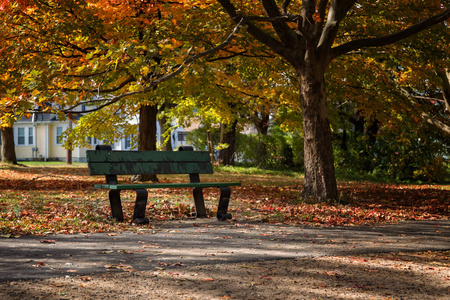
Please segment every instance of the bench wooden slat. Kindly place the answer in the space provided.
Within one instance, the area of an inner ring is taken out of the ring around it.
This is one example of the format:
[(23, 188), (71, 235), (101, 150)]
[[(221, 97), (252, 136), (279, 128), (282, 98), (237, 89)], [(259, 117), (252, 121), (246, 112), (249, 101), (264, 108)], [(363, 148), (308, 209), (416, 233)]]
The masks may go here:
[(119, 162), (115, 163), (107, 162), (97, 162), (95, 163), (89, 162), (89, 171), (90, 175), (121, 175), (144, 174), (190, 174), (194, 173), (201, 174), (212, 174), (213, 170), (212, 165), (208, 162), (153, 162), (155, 163), (149, 162)]
[(86, 150), (87, 160), (89, 163), (100, 162), (110, 163), (133, 162), (137, 163), (142, 162), (174, 162), (172, 161), (181, 162), (210, 162), (210, 157), (208, 151), (113, 151), (115, 150), (108, 151)]
[(217, 182), (212, 183), (204, 182), (199, 183), (169, 183), (135, 184), (97, 184), (93, 187), (103, 189), (122, 190), (146, 189), (155, 188), (181, 188), (202, 187), (200, 188), (217, 187), (240, 186), (242, 183), (234, 182), (221, 182), (217, 183)]
[[(121, 190), (133, 190), (137, 193), (132, 219), (140, 223), (148, 223), (149, 219), (145, 217), (148, 194), (147, 189), (160, 188), (193, 188), (192, 191), (195, 204), (196, 217), (207, 217), (203, 194), (203, 188), (215, 187), (220, 189), (220, 195), (217, 216), (219, 220), (231, 219), (232, 215), (227, 212), (231, 191), (230, 186), (241, 186), (240, 182), (200, 182), (199, 174), (213, 174), (213, 169), (208, 151), (193, 151), (193, 147), (180, 147), (178, 151), (113, 151), (109, 145), (97, 146), (95, 150), (88, 150), (86, 153), (90, 175), (106, 175), (106, 184), (98, 184), (93, 186), (97, 188), (109, 189), (109, 195), (112, 217), (120, 221), (124, 220), (120, 194)], [(137, 175), (140, 174), (189, 174), (190, 183), (162, 183), (118, 184), (117, 175)]]

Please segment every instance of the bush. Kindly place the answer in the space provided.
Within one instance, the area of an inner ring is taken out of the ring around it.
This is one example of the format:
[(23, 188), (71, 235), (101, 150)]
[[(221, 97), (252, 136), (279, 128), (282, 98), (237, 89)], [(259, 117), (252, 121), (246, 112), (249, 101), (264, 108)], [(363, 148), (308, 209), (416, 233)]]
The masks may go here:
[(340, 147), (334, 146), (336, 167), (363, 173), (371, 173), (379, 177), (403, 181), (413, 180), (418, 181), (426, 181), (441, 182), (447, 180), (446, 162), (445, 158), (448, 153), (448, 141), (442, 139), (433, 132), (424, 127), (417, 131), (409, 131), (399, 132), (394, 130), (385, 131), (377, 135), (377, 141), (373, 144), (368, 143), (368, 137), (364, 135), (352, 139), (347, 144), (348, 150), (344, 151)]
[(303, 144), (302, 139), (280, 132), (274, 130), (269, 133), (269, 135), (258, 135), (252, 134), (250, 135), (238, 134), (236, 146), (236, 161), (250, 165), (268, 168), (303, 168)]

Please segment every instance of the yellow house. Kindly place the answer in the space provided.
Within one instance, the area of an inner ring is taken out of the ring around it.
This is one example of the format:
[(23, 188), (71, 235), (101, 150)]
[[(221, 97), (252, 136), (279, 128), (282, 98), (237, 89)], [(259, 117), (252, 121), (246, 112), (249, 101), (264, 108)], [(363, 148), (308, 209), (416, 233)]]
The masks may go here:
[[(59, 121), (56, 114), (51, 114), (35, 113), (31, 118), (22, 118), (15, 123), (13, 128), (16, 156), (18, 160), (43, 160), (47, 161), (54, 160), (66, 161), (67, 150), (63, 148), (63, 145), (61, 137), (63, 133), (69, 126), (69, 121)], [(79, 161), (86, 161), (85, 149), (79, 148), (72, 151), (72, 160), (76, 162)]]
[[(15, 123), (13, 128), (16, 156), (18, 161), (31, 160), (56, 161), (66, 161), (67, 150), (63, 148), (63, 143), (61, 137), (63, 133), (70, 125), (68, 120), (64, 121), (59, 121), (56, 114), (35, 113), (29, 118), (22, 118)], [(179, 127), (172, 133), (172, 144), (174, 149), (186, 144), (185, 136), (186, 132), (183, 128)], [(86, 162), (86, 152), (87, 148), (77, 148), (72, 151), (72, 162)], [(131, 138), (125, 138), (113, 145), (113, 149), (118, 150), (130, 150), (131, 144)], [(95, 138), (91, 138), (90, 142), (93, 147), (98, 144), (103, 144)], [(158, 122), (157, 127), (158, 140), (160, 138), (160, 127)]]

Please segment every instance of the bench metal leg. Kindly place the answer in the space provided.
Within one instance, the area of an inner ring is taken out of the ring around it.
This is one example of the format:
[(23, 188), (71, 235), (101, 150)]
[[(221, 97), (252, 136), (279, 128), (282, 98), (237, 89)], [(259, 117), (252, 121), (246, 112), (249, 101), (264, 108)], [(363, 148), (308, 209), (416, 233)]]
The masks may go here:
[(207, 217), (203, 194), (203, 188), (197, 187), (193, 189), (193, 194), (196, 210), (196, 217), (202, 218), (206, 218)]
[(228, 187), (220, 187), (220, 196), (218, 208), (217, 213), (217, 218), (220, 220), (232, 219), (232, 215), (228, 213), (228, 209), (229, 201), (231, 194), (231, 189)]
[(149, 219), (145, 217), (146, 205), (147, 205), (148, 193), (146, 189), (137, 189), (135, 190), (136, 194), (136, 199), (133, 216), (132, 217), (133, 222), (140, 224), (144, 224), (149, 223)]
[(123, 213), (120, 196), (120, 190), (110, 190), (109, 193), (110, 206), (111, 208), (112, 217), (116, 219), (121, 222), (123, 221), (124, 217), (123, 218)]

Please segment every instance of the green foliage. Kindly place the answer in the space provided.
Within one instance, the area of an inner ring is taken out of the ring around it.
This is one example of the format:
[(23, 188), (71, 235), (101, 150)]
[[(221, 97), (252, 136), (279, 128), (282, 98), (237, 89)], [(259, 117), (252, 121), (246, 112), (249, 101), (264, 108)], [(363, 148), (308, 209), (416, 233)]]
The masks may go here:
[(412, 131), (399, 133), (394, 131), (389, 132), (387, 135), (380, 138), (376, 145), (375, 150), (376, 157), (374, 161), (375, 167), (374, 172), (383, 174), (389, 178), (401, 180), (439, 181), (445, 181), (446, 173), (444, 162), (444, 154), (448, 151), (442, 141), (437, 139), (436, 136), (427, 130), (419, 132)]
[[(193, 130), (189, 132), (188, 133), (186, 138), (189, 144), (193, 145), (195, 150), (202, 150), (204, 151), (208, 149), (207, 132), (208, 128), (205, 126), (200, 127), (200, 128)], [(219, 145), (220, 137), (220, 129), (217, 127), (210, 127), (209, 130), (210, 130), (214, 148)]]
[[(303, 169), (303, 140), (299, 135), (295, 135), (281, 131), (278, 127), (272, 127), (268, 135), (248, 134), (237, 133), (236, 138), (235, 154), (237, 164), (265, 168), (276, 168)], [(206, 133), (207, 129), (205, 126), (188, 133), (187, 138), (188, 142), (193, 145), (196, 150), (207, 150), (207, 142)], [(214, 147), (217, 150), (219, 146), (220, 132), (219, 128), (211, 127), (210, 129)]]
[(287, 134), (276, 128), (270, 130), (269, 135), (241, 134), (237, 134), (236, 151), (237, 161), (251, 165), (266, 168), (285, 168), (294, 169), (303, 168), (303, 151), (302, 147), (303, 143), (301, 138), (297, 135)]
[(335, 145), (335, 160), (338, 168), (355, 172), (375, 175), (376, 177), (391, 180), (429, 182), (442, 182), (447, 180), (446, 159), (449, 152), (448, 137), (440, 136), (426, 126), (414, 131), (409, 131), (405, 130), (402, 132), (393, 128), (383, 128), (377, 136), (377, 141), (373, 144), (369, 144), (369, 138), (365, 135), (356, 137), (350, 140), (347, 144), (348, 149), (344, 150), (339, 146)]
[[(105, 108), (82, 116), (75, 127), (65, 132), (65, 141), (64, 146), (69, 149), (73, 149), (77, 147), (91, 147), (89, 138), (94, 138), (103, 141), (107, 144), (112, 144), (126, 137), (132, 136), (136, 137), (137, 130), (137, 126), (136, 122), (132, 123), (133, 119), (129, 117), (127, 119), (124, 115), (130, 116), (133, 113), (130, 105), (127, 114), (124, 110), (123, 114), (116, 113), (115, 107), (111, 105), (111, 106)], [(133, 141), (133, 145), (137, 145), (137, 141)], [(110, 125), (114, 123), (114, 127)]]

